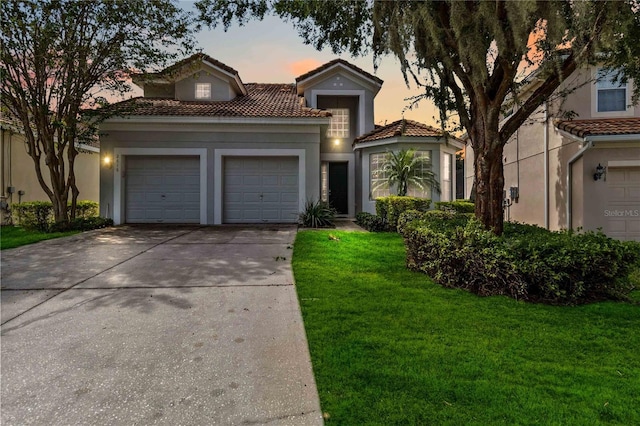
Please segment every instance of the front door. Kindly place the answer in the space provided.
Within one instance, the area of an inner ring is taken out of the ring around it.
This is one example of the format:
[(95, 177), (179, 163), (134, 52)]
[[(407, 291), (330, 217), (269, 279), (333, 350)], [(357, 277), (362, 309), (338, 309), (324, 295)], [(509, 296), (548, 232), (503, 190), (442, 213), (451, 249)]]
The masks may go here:
[(348, 162), (331, 162), (328, 164), (329, 168), (328, 178), (329, 194), (329, 204), (336, 209), (338, 214), (348, 214)]

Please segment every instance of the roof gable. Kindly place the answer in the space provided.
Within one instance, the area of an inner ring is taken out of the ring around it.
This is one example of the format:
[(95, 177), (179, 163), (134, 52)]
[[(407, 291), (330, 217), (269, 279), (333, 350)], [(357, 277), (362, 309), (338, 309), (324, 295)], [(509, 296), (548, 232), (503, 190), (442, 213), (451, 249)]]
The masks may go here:
[(156, 84), (174, 84), (203, 70), (210, 72), (218, 78), (229, 83), (234, 90), (239, 95), (246, 95), (247, 91), (245, 86), (236, 70), (229, 66), (203, 53), (197, 53), (172, 65), (157, 73), (142, 73), (133, 76), (133, 82), (143, 88), (145, 83), (150, 82)]
[(356, 82), (370, 87), (374, 94), (378, 92), (383, 83), (383, 80), (342, 59), (335, 59), (320, 66), (296, 78), (296, 83), (298, 90), (298, 94), (302, 94), (307, 87), (332, 75), (338, 72)]

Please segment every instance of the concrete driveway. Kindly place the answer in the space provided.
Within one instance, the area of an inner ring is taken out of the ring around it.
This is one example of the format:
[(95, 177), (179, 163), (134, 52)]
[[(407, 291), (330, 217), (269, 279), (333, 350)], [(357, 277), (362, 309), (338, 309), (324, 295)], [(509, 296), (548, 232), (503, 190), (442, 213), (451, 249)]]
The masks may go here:
[(179, 425), (322, 425), (322, 418), (290, 265), (295, 227), (272, 226), (230, 227), (117, 227), (49, 241), (2, 252), (1, 420), (3, 425), (156, 424)]

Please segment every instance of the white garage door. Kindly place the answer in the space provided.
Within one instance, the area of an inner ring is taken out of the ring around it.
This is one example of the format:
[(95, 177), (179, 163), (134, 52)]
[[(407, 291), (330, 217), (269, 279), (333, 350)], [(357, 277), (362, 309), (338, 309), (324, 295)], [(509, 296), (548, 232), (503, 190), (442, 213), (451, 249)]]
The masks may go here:
[(298, 173), (298, 157), (226, 157), (224, 163), (224, 183), (223, 222), (228, 223), (279, 223), (296, 222), (298, 213), (299, 182)]
[(607, 216), (607, 227), (606, 232), (609, 236), (619, 239), (640, 241), (640, 167), (630, 167), (626, 168), (609, 168), (606, 179), (607, 179), (609, 198), (607, 209), (604, 214)]
[(126, 161), (126, 173), (125, 177), (126, 195), (125, 219), (127, 223), (200, 223), (200, 161), (198, 156), (127, 156)]

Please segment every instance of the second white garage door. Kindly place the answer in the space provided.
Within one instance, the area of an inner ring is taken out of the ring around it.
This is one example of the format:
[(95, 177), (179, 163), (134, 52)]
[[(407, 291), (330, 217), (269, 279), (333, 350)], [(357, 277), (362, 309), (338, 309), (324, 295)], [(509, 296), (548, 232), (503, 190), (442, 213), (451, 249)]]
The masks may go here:
[(291, 223), (297, 221), (299, 192), (298, 157), (225, 157), (224, 165), (223, 218), (224, 223)]

